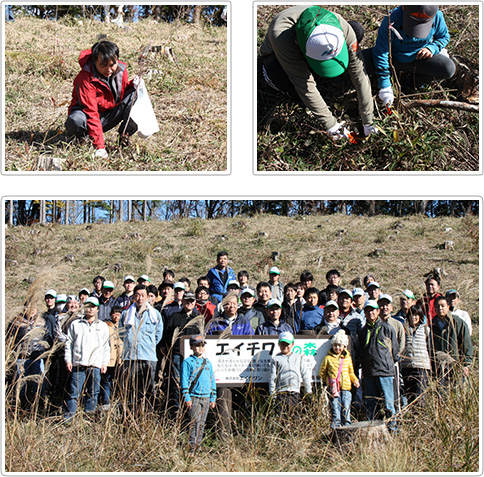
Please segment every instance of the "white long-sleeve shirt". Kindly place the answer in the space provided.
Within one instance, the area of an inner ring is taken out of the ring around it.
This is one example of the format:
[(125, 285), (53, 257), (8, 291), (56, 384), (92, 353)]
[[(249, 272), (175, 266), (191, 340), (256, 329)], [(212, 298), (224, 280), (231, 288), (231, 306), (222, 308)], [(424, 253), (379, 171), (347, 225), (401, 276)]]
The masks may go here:
[(96, 319), (90, 324), (84, 317), (74, 321), (70, 325), (67, 334), (67, 339), (65, 347), (65, 362), (75, 365), (96, 367), (107, 366), (110, 359), (110, 350), (109, 329), (107, 324)]

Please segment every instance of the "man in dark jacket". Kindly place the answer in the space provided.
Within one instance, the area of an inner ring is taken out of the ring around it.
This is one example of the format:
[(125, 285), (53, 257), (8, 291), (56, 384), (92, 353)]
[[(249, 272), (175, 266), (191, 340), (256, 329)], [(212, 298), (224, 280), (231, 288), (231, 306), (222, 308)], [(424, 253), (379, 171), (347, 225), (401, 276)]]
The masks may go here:
[(96, 148), (95, 156), (106, 160), (108, 156), (106, 151), (103, 133), (113, 128), (120, 123), (119, 134), (126, 137), (135, 133), (138, 128), (135, 122), (128, 117), (135, 97), (135, 90), (140, 78), (128, 82), (127, 64), (119, 61), (119, 49), (115, 44), (109, 41), (100, 41), (90, 49), (82, 51), (79, 58), (81, 71), (75, 79), (71, 102), (68, 113), (68, 118), (65, 124), (68, 134), (81, 138), (89, 135), (93, 141)]
[(111, 310), (116, 304), (116, 300), (113, 295), (114, 285), (111, 281), (105, 280), (103, 283), (101, 291), (101, 297), (99, 300), (99, 306), (98, 319), (101, 321), (110, 321), (110, 316)]
[(455, 371), (453, 366), (457, 363), (463, 364), (463, 372), (464, 376), (468, 376), (473, 357), (473, 347), (468, 328), (464, 321), (457, 317), (452, 315), (447, 299), (442, 295), (435, 298), (434, 305), (436, 314), (431, 325), (432, 335), (431, 357), (433, 369), (437, 376), (446, 381)]
[(181, 390), (180, 385), (181, 366), (183, 359), (180, 346), (180, 336), (201, 334), (201, 330), (197, 324), (186, 326), (190, 321), (198, 315), (196, 307), (196, 299), (195, 294), (189, 292), (183, 295), (182, 304), (182, 309), (168, 316), (164, 325), (164, 331), (161, 343), (162, 352), (167, 356), (170, 364), (169, 377), (169, 391), (171, 411), (175, 413), (178, 411), (180, 403), (180, 394)]
[[(364, 401), (369, 420), (374, 420), (377, 413), (377, 405), (379, 398), (384, 398), (385, 414), (387, 418), (395, 415), (394, 379), (395, 374), (394, 364), (399, 358), (399, 345), (393, 328), (379, 317), (380, 311), (378, 302), (371, 300), (366, 303), (364, 308), (366, 323), (359, 334), (359, 348), (363, 379)], [(391, 430), (396, 430), (396, 423), (393, 419), (388, 425)]]

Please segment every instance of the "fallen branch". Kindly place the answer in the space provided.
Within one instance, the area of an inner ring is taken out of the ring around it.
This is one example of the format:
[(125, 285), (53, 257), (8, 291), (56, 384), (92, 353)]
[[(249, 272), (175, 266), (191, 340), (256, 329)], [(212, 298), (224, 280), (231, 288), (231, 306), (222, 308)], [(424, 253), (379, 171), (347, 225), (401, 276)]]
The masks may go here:
[(479, 112), (479, 106), (465, 103), (453, 101), (439, 100), (417, 100), (410, 103), (406, 104), (402, 102), (405, 109), (411, 109), (419, 107), (430, 108), (439, 108), (454, 109), (472, 112)]

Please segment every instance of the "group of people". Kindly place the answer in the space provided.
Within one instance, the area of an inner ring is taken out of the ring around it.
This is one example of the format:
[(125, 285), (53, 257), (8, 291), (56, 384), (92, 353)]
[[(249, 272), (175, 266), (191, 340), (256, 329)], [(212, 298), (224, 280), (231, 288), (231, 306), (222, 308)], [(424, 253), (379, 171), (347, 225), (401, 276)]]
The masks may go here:
[(289, 8), (279, 13), (269, 25), (265, 40), (260, 48), (263, 75), (267, 84), (308, 108), (314, 118), (320, 121), (323, 128), (332, 139), (352, 138), (352, 133), (332, 115), (320, 91), (348, 71), (357, 94), (364, 137), (379, 132), (374, 122), (372, 89), (370, 78), (374, 76), (378, 84), (378, 95), (387, 109), (392, 106), (395, 96), (392, 80), (392, 67), (399, 74), (407, 75), (403, 79), (416, 88), (435, 79), (451, 79), (456, 73), (456, 63), (449, 55), (446, 49), (450, 36), (443, 14), (436, 5), (404, 5), (395, 7), (388, 16), (383, 17), (374, 47), (361, 51), (360, 46), (365, 30), (359, 22), (345, 19), (339, 14), (318, 6), (307, 7), (303, 5)]
[[(208, 408), (215, 406), (217, 392), (212, 364), (204, 356), (205, 337), (211, 335), (269, 335), (278, 337), (280, 353), (273, 356), (268, 392), (280, 404), (290, 404), (293, 408), (300, 399), (301, 382), (307, 394), (313, 391), (311, 372), (304, 367), (300, 355), (292, 353), (295, 337), (311, 334), (331, 337), (331, 349), (321, 364), (318, 374), (328, 394), (332, 412), (332, 427), (350, 424), (350, 408), (360, 407), (366, 410), (369, 419), (376, 419), (381, 402), (392, 427), (397, 423), (391, 420), (400, 404), (411, 403), (423, 393), (431, 372), (444, 383), (451, 379), (461, 363), (463, 374), (467, 375), (473, 359), (472, 324), (468, 314), (458, 308), (459, 294), (454, 288), (441, 295), (439, 276), (429, 276), (425, 282), (427, 292), (418, 300), (408, 288), (399, 296), (400, 308), (394, 315), (393, 296), (384, 292), (371, 274), (363, 279), (363, 288), (343, 289), (339, 270), (327, 271), (325, 288), (316, 288), (312, 272), (305, 270), (297, 282), (281, 283), (281, 272), (277, 266), (270, 268), (267, 281), (260, 281), (254, 289), (249, 282), (249, 273), (243, 269), (236, 274), (228, 264), (228, 252), (222, 251), (217, 256), (217, 264), (199, 279), (194, 293), (187, 277), (176, 279), (174, 271), (164, 270), (162, 284), (155, 286), (147, 275), (123, 277), (123, 291), (115, 299), (113, 282), (101, 276), (94, 277), (92, 290), (84, 288), (75, 295), (63, 295), (51, 289), (45, 293), (46, 312), (31, 308), (8, 324), (7, 337), (17, 351), (17, 376), (41, 375), (43, 379), (19, 381), (21, 405), (30, 406), (36, 399), (49, 397), (63, 407), (65, 421), (69, 423), (77, 410), (81, 396), (85, 394), (84, 411), (89, 414), (99, 407), (109, 410), (114, 392), (136, 411), (156, 407), (157, 386), (164, 386), (169, 410), (176, 415), (183, 406), (190, 410), (196, 423), (190, 443), (193, 450), (199, 445)], [(180, 343), (183, 337), (188, 337), (193, 356), (185, 357)]]

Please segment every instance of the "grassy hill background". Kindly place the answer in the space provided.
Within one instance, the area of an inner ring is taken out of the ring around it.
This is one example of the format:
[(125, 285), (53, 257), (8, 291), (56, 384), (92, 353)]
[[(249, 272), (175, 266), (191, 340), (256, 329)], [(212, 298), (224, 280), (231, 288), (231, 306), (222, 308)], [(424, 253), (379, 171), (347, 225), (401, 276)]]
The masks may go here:
[[(67, 17), (54, 21), (18, 16), (15, 23), (5, 23), (5, 169), (9, 171), (41, 170), (47, 158), (58, 158), (62, 160), (62, 171), (188, 171), (196, 170), (221, 171), (227, 168), (227, 28), (181, 23), (159, 23), (149, 20), (126, 24), (122, 29), (114, 24), (107, 24), (85, 19), (81, 21)], [(120, 47), (120, 60), (128, 64), (129, 79), (142, 72), (161, 130), (145, 141), (133, 135), (131, 147), (120, 150), (117, 146), (117, 127), (105, 134), (109, 156), (108, 160), (93, 159), (94, 148), (90, 145), (80, 146), (65, 141), (64, 124), (72, 95), (73, 80), (80, 70), (78, 59), (80, 51), (91, 47), (98, 39), (99, 35), (104, 35)], [(161, 53), (149, 53), (142, 63), (138, 61), (143, 48), (149, 45), (170, 47), (176, 61)]]
[[(6, 269), (5, 282), (6, 321), (20, 310), (29, 288), (42, 310), (44, 290), (52, 288), (65, 293), (75, 293), (84, 286), (91, 288), (92, 278), (98, 273), (115, 282), (117, 294), (121, 293), (122, 277), (128, 273), (137, 276), (146, 272), (155, 284), (161, 283), (163, 267), (173, 268), (178, 278), (185, 275), (194, 281), (214, 265), (216, 253), (221, 250), (229, 251), (230, 265), (235, 271), (249, 270), (252, 285), (267, 277), (274, 251), (280, 252), (281, 281), (296, 280), (303, 269), (312, 270), (318, 287), (324, 286), (326, 270), (335, 267), (342, 272), (344, 286), (370, 272), (376, 276), (384, 291), (397, 299), (400, 291), (410, 287), (418, 297), (423, 293), (423, 275), (436, 267), (443, 272), (442, 289), (456, 288), (461, 292), (462, 308), (469, 312), (474, 322), (473, 342), (478, 357), (479, 329), (479, 270), (478, 221), (477, 217), (457, 218), (394, 217), (310, 216), (293, 218), (259, 215), (249, 218), (242, 217), (211, 220), (185, 219), (169, 222), (147, 222), (83, 225), (54, 225), (7, 228), (5, 238)], [(314, 401), (300, 420), (285, 431), (280, 428), (279, 418), (268, 416), (262, 402), (252, 419), (236, 421), (232, 438), (221, 440), (211, 433), (195, 458), (186, 455), (186, 432), (183, 427), (155, 416), (124, 424), (111, 413), (95, 422), (81, 420), (70, 428), (63, 427), (55, 417), (33, 420), (15, 416), (6, 420), (6, 468), (11, 471), (58, 471), (249, 472), (320, 472), (331, 471), (364, 472), (477, 471), (479, 464), (479, 371), (477, 361), (467, 386), (454, 388), (444, 398), (436, 385), (432, 386), (422, 407), (413, 407), (404, 415), (401, 433), (375, 453), (363, 444), (342, 451), (320, 437), (329, 430), (329, 419), (321, 400)], [(456, 249), (448, 250), (443, 247), (444, 241), (453, 241)]]

